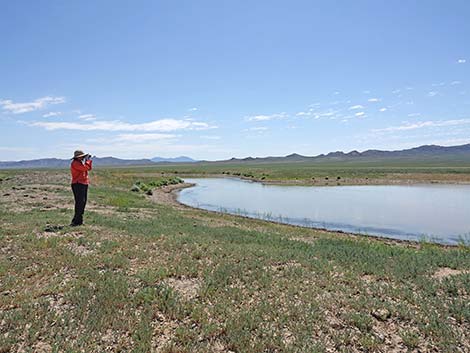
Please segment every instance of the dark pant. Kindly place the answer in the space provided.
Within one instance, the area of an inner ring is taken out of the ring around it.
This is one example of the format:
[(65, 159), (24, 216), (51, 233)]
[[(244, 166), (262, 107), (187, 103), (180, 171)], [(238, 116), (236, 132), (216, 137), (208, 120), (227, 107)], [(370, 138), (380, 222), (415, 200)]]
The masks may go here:
[(73, 191), (75, 202), (75, 212), (74, 217), (71, 223), (75, 225), (81, 225), (83, 222), (83, 216), (87, 200), (88, 185), (77, 183), (71, 185)]

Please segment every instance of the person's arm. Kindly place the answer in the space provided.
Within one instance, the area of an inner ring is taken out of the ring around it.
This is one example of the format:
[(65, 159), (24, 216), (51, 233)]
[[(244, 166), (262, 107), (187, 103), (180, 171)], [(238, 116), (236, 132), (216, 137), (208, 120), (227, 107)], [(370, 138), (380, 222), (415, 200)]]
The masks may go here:
[(79, 171), (88, 171), (92, 169), (92, 162), (91, 160), (87, 160), (84, 165), (78, 161), (74, 161), (72, 164), (72, 168)]

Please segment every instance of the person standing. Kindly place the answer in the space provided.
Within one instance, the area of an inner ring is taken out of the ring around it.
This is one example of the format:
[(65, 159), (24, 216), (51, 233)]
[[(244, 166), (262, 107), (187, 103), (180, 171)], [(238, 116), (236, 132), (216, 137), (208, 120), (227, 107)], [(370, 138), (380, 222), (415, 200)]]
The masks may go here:
[(82, 151), (78, 150), (74, 152), (70, 168), (72, 179), (71, 185), (75, 201), (74, 216), (71, 222), (70, 226), (79, 226), (83, 224), (83, 216), (87, 200), (87, 197), (89, 181), (88, 173), (92, 168), (92, 162), (90, 154), (86, 154)]

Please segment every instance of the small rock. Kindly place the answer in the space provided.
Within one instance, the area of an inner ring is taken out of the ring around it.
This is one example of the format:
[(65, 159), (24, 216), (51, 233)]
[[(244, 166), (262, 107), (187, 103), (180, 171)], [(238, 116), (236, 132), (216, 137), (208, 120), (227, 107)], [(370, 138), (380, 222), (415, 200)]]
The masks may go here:
[(383, 334), (379, 332), (374, 332), (374, 336), (376, 337), (379, 342), (383, 342), (385, 341), (385, 337), (384, 334)]
[(386, 320), (391, 316), (390, 312), (386, 309), (385, 308), (381, 308), (381, 309), (374, 310), (371, 314), (377, 319), (381, 321), (385, 321)]
[(55, 232), (60, 230), (64, 228), (63, 226), (59, 225), (46, 225), (46, 227), (44, 229), (45, 232)]

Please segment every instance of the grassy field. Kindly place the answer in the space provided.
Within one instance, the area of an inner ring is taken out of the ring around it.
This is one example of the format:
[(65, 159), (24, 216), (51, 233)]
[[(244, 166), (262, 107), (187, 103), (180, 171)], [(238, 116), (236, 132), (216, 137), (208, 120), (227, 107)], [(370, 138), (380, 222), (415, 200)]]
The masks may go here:
[[(177, 167), (96, 169), (93, 173), (84, 227), (69, 228), (73, 204), (67, 171), (0, 171), (0, 352), (342, 352), (391, 352), (410, 351), (469, 352), (470, 347), (470, 249), (465, 246), (447, 248), (423, 242), (418, 244), (397, 244), (367, 238), (306, 229), (196, 210), (165, 202), (158, 202), (157, 191), (152, 196), (130, 190), (136, 182), (161, 184), (162, 172), (176, 172), (177, 176), (194, 173), (249, 173), (270, 180), (309, 180), (313, 177), (339, 177), (381, 178), (390, 171), (373, 168), (316, 170), (305, 165), (292, 174), (289, 170), (271, 166), (242, 167), (206, 167), (203, 171), (190, 166)], [(444, 174), (468, 177), (468, 169), (426, 167), (423, 173), (434, 175), (437, 180)]]

